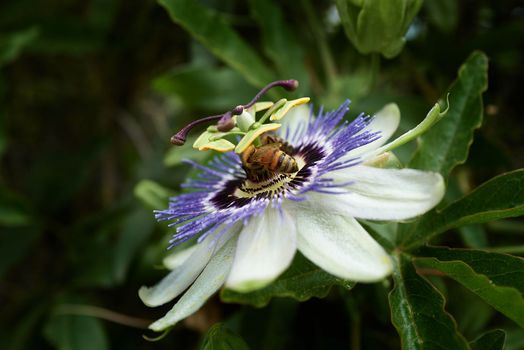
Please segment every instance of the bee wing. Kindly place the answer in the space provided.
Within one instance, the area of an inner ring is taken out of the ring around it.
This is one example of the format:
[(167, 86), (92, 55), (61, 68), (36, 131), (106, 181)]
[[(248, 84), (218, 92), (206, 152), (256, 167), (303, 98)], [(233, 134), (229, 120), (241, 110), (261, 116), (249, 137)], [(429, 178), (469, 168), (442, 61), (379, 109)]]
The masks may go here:
[(269, 133), (264, 133), (261, 137), (262, 144), (265, 145), (276, 143), (279, 143), (279, 139), (280, 140), (276, 135)]
[(257, 148), (256, 149), (249, 159), (250, 163), (256, 163), (264, 165), (270, 165), (276, 153), (280, 151), (279, 144), (267, 144), (269, 145), (264, 145)]

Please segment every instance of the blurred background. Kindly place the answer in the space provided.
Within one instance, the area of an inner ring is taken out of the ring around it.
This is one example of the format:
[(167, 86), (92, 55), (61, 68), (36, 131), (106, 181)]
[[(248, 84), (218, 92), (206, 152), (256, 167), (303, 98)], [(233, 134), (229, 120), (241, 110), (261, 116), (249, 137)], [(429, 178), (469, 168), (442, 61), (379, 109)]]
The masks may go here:
[[(498, 174), (524, 166), (524, 136), (522, 98), (524, 75), (524, 3), (520, 1), (472, 0), (443, 0), (411, 1), (413, 9), (387, 23), (373, 22), (367, 33), (353, 34), (350, 21), (359, 10), (359, 1), (337, 1), (315, 1), (161, 0), (83, 0), (2, 0), (0, 7), (0, 349), (196, 349), (208, 328), (219, 320), (244, 338), (251, 349), (400, 349), (399, 337), (389, 320), (385, 285), (358, 285), (349, 296), (334, 288), (325, 299), (313, 299), (300, 304), (289, 299), (276, 299), (263, 309), (223, 303), (216, 296), (199, 313), (180, 324), (160, 342), (149, 342), (141, 336), (156, 336), (145, 329), (151, 321), (162, 316), (172, 306), (151, 309), (143, 305), (136, 292), (141, 285), (152, 285), (165, 274), (161, 264), (170, 230), (154, 221), (152, 210), (164, 208), (190, 170), (180, 159), (206, 157), (191, 150), (190, 143), (178, 149), (169, 145), (170, 136), (189, 121), (210, 114), (221, 113), (249, 100), (258, 89), (274, 79), (296, 78), (302, 83), (295, 94), (276, 92), (268, 97), (310, 95), (315, 106), (334, 108), (348, 98), (352, 100), (352, 114), (375, 112), (388, 102), (398, 102), (402, 113), (402, 131), (417, 124), (453, 81), (461, 64), (474, 50), (482, 50), (489, 56), (489, 88), (484, 97), (484, 125), (476, 134), (468, 162), (456, 170), (448, 192), (459, 195)], [(461, 332), (471, 336), (487, 325), (508, 329), (507, 349), (524, 349), (524, 333), (455, 283), (440, 286), (449, 295), (447, 308), (456, 318)], [(452, 241), (456, 246), (519, 245), (512, 253), (523, 255), (521, 221), (501, 221), (484, 227), (467, 227)], [(409, 157), (412, 147), (400, 149), (401, 160)], [(468, 230), (476, 232), (475, 241), (468, 240)]]

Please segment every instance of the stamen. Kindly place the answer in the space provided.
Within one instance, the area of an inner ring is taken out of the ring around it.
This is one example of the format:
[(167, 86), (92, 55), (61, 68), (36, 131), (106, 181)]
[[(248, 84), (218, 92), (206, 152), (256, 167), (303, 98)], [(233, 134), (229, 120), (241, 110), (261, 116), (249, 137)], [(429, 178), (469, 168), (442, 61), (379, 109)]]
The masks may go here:
[(245, 105), (239, 105), (230, 111), (220, 115), (208, 116), (192, 122), (171, 137), (170, 142), (175, 145), (179, 146), (184, 145), (188, 134), (191, 129), (201, 124), (217, 120), (217, 129), (222, 132), (226, 132), (230, 130), (235, 126), (232, 117), (234, 115), (240, 115), (246, 109), (252, 106), (269, 90), (274, 87), (279, 86), (289, 91), (293, 91), (298, 87), (299, 83), (296, 79), (290, 79), (288, 80), (281, 80), (275, 81), (267, 85), (259, 91), (249, 103)]
[(226, 112), (220, 119), (217, 123), (217, 130), (221, 132), (225, 132), (229, 131), (235, 127), (235, 123), (232, 117), (233, 112)]
[(243, 105), (239, 105), (229, 112), (226, 112), (220, 120), (218, 121), (217, 126), (218, 131), (225, 132), (227, 132), (234, 128), (235, 126), (232, 116), (237, 115), (241, 115), (244, 111), (244, 107)]

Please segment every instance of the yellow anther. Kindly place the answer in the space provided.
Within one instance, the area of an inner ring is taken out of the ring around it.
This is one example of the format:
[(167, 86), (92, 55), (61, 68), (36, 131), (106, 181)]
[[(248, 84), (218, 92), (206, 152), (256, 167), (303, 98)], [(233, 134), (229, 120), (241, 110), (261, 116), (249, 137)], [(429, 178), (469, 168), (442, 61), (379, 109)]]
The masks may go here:
[(229, 141), (224, 139), (220, 139), (215, 141), (211, 141), (203, 145), (198, 148), (200, 151), (210, 150), (214, 150), (220, 152), (227, 152), (231, 151), (235, 149), (235, 145)]
[(235, 149), (235, 153), (241, 153), (245, 150), (261, 135), (266, 132), (277, 130), (282, 125), (277, 123), (270, 124), (264, 124), (260, 126), (260, 128), (255, 129), (248, 132), (246, 134), (240, 141), (237, 145)]
[(281, 119), (288, 113), (290, 109), (295, 107), (309, 102), (311, 98), (307, 97), (297, 99), (288, 101), (270, 117), (271, 122), (272, 121), (277, 121)]

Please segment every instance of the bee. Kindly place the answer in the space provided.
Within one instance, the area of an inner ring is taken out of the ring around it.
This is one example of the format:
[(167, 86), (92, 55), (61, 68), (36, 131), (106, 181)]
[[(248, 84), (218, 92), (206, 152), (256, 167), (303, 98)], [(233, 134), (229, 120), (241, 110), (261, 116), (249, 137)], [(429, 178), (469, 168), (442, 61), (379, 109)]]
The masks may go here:
[(258, 182), (270, 178), (273, 173), (279, 173), (290, 174), (298, 171), (298, 165), (295, 159), (289, 154), (294, 152), (293, 147), (277, 136), (269, 134), (263, 134), (261, 137), (261, 146), (250, 145), (241, 155), (242, 164), (249, 180)]

